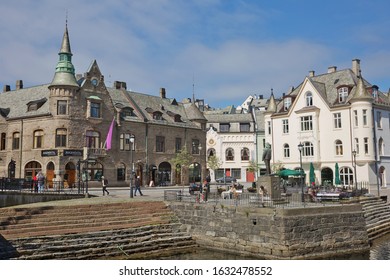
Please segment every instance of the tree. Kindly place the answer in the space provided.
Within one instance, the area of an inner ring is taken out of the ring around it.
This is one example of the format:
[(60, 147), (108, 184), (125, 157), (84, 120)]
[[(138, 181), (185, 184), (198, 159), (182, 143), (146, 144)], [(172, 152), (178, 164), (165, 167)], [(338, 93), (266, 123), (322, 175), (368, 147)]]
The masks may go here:
[(183, 171), (187, 170), (190, 165), (193, 161), (194, 159), (192, 155), (188, 152), (186, 146), (179, 151), (179, 153), (176, 153), (175, 157), (171, 159), (170, 163), (175, 167), (176, 171), (176, 172), (180, 172), (181, 176), (181, 182), (183, 186), (184, 182), (183, 177), (185, 172)]
[(253, 172), (254, 173), (258, 171), (259, 167), (255, 161), (251, 160), (249, 163), (249, 166), (247, 168), (249, 172)]
[(217, 157), (218, 156), (213, 155), (209, 157), (208, 158), (207, 163), (209, 168), (214, 171), (217, 169), (219, 169), (222, 164), (221, 160)]

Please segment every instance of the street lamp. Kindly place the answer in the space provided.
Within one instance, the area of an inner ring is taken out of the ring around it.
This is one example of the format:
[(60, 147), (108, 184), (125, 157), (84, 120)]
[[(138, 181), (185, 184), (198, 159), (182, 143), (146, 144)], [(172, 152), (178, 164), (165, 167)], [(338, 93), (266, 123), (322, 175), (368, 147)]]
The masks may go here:
[(303, 144), (301, 143), (298, 144), (298, 149), (300, 153), (300, 168), (301, 176), (300, 180), (301, 188), (301, 201), (304, 202), (304, 194), (303, 179), (302, 175), (303, 171), (302, 164), (302, 156)]
[(131, 166), (130, 181), (129, 185), (130, 189), (130, 198), (133, 198), (133, 187), (132, 180), (133, 182), (134, 165), (133, 159), (134, 143), (135, 139), (134, 135), (130, 135), (129, 142), (130, 140), (130, 144), (131, 160)]
[(356, 150), (353, 150), (352, 152), (353, 158), (353, 162), (352, 162), (354, 170), (354, 176), (355, 188), (355, 192), (357, 192), (357, 180), (356, 165), (356, 157), (357, 153)]

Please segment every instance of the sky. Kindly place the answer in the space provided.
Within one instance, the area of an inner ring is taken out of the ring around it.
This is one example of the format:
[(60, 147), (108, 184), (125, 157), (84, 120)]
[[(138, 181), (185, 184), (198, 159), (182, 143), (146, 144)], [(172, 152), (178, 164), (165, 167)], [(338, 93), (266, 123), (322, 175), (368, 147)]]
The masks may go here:
[(339, 69), (351, 68), (353, 59), (361, 59), (362, 76), (372, 84), (378, 85), (381, 91), (388, 92), (390, 85), (390, 0), (330, 0), (324, 1), (286, 0), (110, 0), (17, 0), (0, 2), (0, 92), (5, 84), (15, 89), (16, 80), (23, 80), (24, 88), (50, 83), (53, 78), (66, 21), (67, 20), (74, 65), (77, 73), (85, 73), (95, 58), (104, 76), (106, 86), (111, 87), (114, 81), (125, 81), (128, 89), (146, 94), (159, 95), (159, 89), (164, 86), (168, 97), (180, 101), (186, 98), (204, 99), (213, 108), (223, 108), (230, 105), (240, 106), (249, 95), (262, 95), (268, 99), (272, 90), (276, 98), (281, 96), (292, 86), (298, 86), (312, 69), (317, 74), (326, 73), (329, 66), (335, 66)]

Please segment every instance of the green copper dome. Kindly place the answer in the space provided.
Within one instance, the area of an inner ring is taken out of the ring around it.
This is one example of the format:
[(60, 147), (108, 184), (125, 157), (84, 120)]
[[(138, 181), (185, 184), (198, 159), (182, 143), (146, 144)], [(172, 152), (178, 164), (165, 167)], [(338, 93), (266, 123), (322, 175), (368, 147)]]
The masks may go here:
[(55, 74), (52, 82), (50, 86), (70, 86), (79, 87), (76, 80), (75, 75), (75, 70), (73, 65), (71, 61), (72, 56), (67, 26), (67, 24), (64, 33), (60, 51), (59, 52), (59, 60), (57, 64)]

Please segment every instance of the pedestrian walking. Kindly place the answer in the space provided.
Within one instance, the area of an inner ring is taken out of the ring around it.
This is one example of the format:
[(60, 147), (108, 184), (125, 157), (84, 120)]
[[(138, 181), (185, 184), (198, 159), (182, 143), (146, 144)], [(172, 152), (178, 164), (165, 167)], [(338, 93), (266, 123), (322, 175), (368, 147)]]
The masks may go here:
[(45, 177), (44, 176), (42, 172), (40, 170), (37, 175), (37, 180), (38, 192), (43, 192), (44, 188)]
[(135, 188), (134, 195), (135, 197), (138, 189), (138, 191), (141, 196), (143, 196), (143, 192), (142, 194), (141, 190), (140, 186), (141, 188), (140, 176), (137, 176), (136, 180), (135, 181)]
[(105, 176), (101, 176), (102, 187), (103, 193), (103, 195), (104, 197), (106, 192), (107, 194), (108, 196), (109, 194), (109, 193), (107, 189), (108, 184), (108, 180), (103, 177)]

